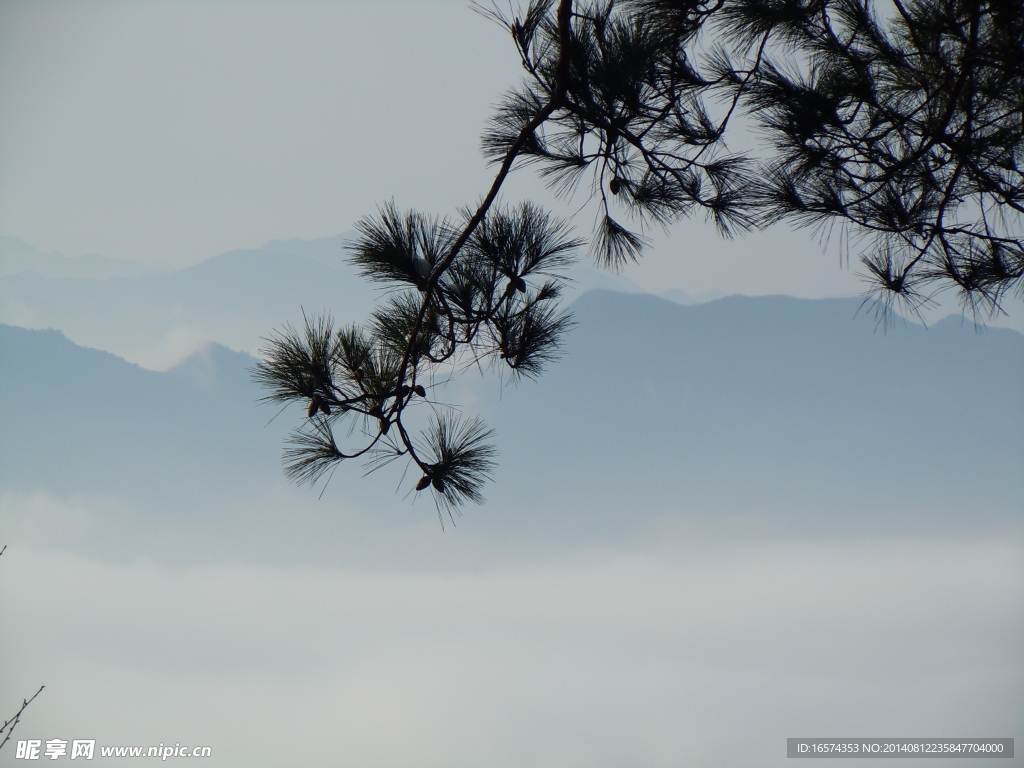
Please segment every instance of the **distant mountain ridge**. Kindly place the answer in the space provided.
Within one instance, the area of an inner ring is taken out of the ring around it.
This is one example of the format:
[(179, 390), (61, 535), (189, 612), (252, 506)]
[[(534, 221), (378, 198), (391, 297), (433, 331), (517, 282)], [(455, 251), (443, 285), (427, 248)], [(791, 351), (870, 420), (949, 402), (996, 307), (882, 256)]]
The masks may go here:
[[(55, 328), (82, 346), (105, 349), (152, 370), (165, 370), (212, 342), (255, 355), (267, 335), (287, 324), (301, 324), (303, 313), (329, 312), (341, 323), (364, 322), (383, 293), (382, 287), (366, 282), (347, 261), (345, 247), (356, 233), (348, 233), (312, 240), (272, 240), (260, 248), (231, 251), (177, 271), (160, 272), (138, 264), (94, 256), (69, 258), (60, 254), (45, 255), (15, 237), (0, 238), (0, 323), (35, 329)], [(593, 289), (642, 294), (645, 289), (622, 275), (597, 268), (585, 256), (568, 272), (567, 301)], [(673, 288), (659, 295), (682, 305), (702, 304), (725, 296), (718, 290), (689, 293)], [(1007, 323), (1016, 327), (1024, 303), (1009, 301)]]
[[(266, 336), (287, 323), (300, 324), (303, 311), (314, 313), (328, 311), (341, 323), (364, 322), (383, 290), (364, 280), (346, 260), (345, 246), (355, 234), (351, 232), (314, 240), (274, 240), (258, 249), (234, 250), (177, 271), (162, 273), (133, 263), (92, 257), (45, 256), (16, 238), (0, 240), (0, 323), (35, 329), (55, 328), (82, 346), (106, 349), (150, 369), (164, 370), (211, 342), (254, 354)], [(640, 285), (582, 262), (570, 271), (570, 294), (596, 288), (642, 292)]]
[[(165, 369), (211, 342), (252, 353), (258, 349), (264, 337), (281, 324), (301, 322), (303, 308), (312, 313), (330, 309), (341, 322), (353, 322), (366, 316), (376, 295), (339, 257), (332, 267), (330, 256), (341, 247), (330, 238), (321, 244), (319, 259), (307, 253), (285, 253), (268, 249), (232, 251), (196, 265), (172, 273), (140, 279), (117, 277), (98, 279), (45, 278), (32, 271), (0, 278), (0, 322), (30, 328), (56, 328), (80, 345), (106, 349), (153, 369)], [(308, 244), (304, 251), (316, 250)]]
[(19, 238), (10, 236), (0, 236), (0, 277), (29, 273), (35, 273), (46, 279), (100, 279), (123, 278), (146, 278), (159, 276), (163, 271), (137, 262), (109, 258), (93, 254), (72, 258), (60, 253), (44, 254)]

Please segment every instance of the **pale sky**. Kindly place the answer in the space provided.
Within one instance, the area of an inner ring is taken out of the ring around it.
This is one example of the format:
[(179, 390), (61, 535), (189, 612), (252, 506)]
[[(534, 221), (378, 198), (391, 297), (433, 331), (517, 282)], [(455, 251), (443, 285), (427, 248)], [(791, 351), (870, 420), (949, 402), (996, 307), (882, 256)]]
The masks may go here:
[[(502, 30), (470, 9), (466, 0), (287, 2), (89, 0), (85, 2), (1, 0), (0, 9), (0, 234), (19, 236), (43, 252), (90, 253), (176, 267), (193, 264), (232, 249), (259, 246), (275, 238), (314, 238), (341, 234), (385, 200), (447, 216), (480, 197), (492, 177), (478, 150), (481, 129), (500, 94), (519, 79), (518, 61)], [(749, 294), (784, 293), (807, 297), (856, 295), (863, 287), (856, 273), (839, 269), (835, 250), (825, 256), (812, 236), (777, 231), (731, 243), (719, 239), (711, 227), (698, 220), (676, 225), (627, 276), (652, 291), (677, 288), (693, 294), (712, 289)], [(570, 213), (525, 169), (506, 185), (506, 200), (531, 196), (562, 213)], [(593, 216), (586, 211), (576, 219), (581, 234), (589, 233)]]

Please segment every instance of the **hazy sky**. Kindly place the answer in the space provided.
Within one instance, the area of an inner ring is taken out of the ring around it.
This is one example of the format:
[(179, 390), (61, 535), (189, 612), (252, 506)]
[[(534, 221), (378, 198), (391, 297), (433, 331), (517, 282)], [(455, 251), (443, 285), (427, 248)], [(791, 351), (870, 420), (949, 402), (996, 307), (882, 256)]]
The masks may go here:
[[(0, 234), (17, 235), (45, 252), (91, 253), (175, 266), (195, 263), (230, 249), (258, 246), (273, 238), (312, 238), (341, 234), (385, 200), (445, 215), (479, 198), (492, 177), (478, 150), (480, 130), (500, 94), (520, 77), (514, 50), (499, 27), (471, 11), (466, 0), (358, 2), (252, 2), (0, 0), (0, 223)], [(628, 276), (649, 289), (790, 294), (811, 297), (857, 294), (862, 288), (856, 274), (838, 269), (836, 253), (824, 256), (812, 237), (782, 231), (728, 244), (700, 219), (677, 225)], [(531, 195), (566, 213), (527, 169), (507, 184), (507, 200)], [(577, 219), (581, 232), (589, 233), (593, 216), (586, 211)]]

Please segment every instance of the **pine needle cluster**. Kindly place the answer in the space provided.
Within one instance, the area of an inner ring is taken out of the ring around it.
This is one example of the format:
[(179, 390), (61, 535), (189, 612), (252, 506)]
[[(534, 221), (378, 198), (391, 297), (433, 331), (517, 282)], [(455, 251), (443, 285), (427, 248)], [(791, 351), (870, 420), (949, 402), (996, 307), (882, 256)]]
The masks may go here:
[[(871, 295), (915, 311), (943, 290), (954, 290), (977, 321), (998, 310), (1007, 292), (1024, 290), (1024, 175), (1024, 2), (971, 0), (714, 0), (585, 0), (574, 3), (569, 72), (557, 108), (520, 150), (521, 162), (535, 164), (558, 195), (584, 194), (597, 202), (598, 217), (590, 247), (599, 262), (615, 267), (638, 257), (644, 247), (644, 221), (667, 224), (701, 210), (727, 235), (780, 222), (823, 230), (836, 225), (858, 248)], [(505, 95), (483, 138), (483, 152), (498, 162), (555, 91), (561, 50), (554, 1), (536, 0), (517, 12), (480, 8), (509, 31), (527, 75), (522, 84)], [(728, 152), (727, 139), (752, 124), (763, 151)], [(734, 128), (736, 113), (747, 116), (743, 127)]]
[[(414, 211), (401, 213), (391, 204), (358, 224), (359, 237), (349, 246), (350, 258), (364, 276), (392, 289), (364, 326), (335, 327), (330, 315), (307, 317), (301, 331), (288, 327), (268, 338), (253, 377), (268, 390), (267, 403), (300, 402), (306, 409), (306, 421), (289, 437), (284, 455), (286, 475), (295, 482), (314, 485), (347, 459), (362, 459), (370, 472), (405, 457), (420, 470), (416, 491), (431, 490), (439, 509), (451, 515), (466, 501), (482, 502), (481, 488), (493, 470), (495, 450), (488, 442), (492, 433), (479, 420), (464, 420), (454, 408), (439, 405), (428, 394), (442, 369), (470, 365), (501, 367), (513, 377), (536, 377), (558, 354), (562, 336), (572, 322), (558, 307), (566, 270), (575, 262), (574, 251), (581, 245), (566, 224), (528, 202), (512, 208), (492, 207), (454, 255), (451, 249), (465, 223), (434, 219)], [(427, 409), (426, 423), (415, 433), (417, 405)], [(356, 447), (342, 450), (338, 435), (343, 433)]]

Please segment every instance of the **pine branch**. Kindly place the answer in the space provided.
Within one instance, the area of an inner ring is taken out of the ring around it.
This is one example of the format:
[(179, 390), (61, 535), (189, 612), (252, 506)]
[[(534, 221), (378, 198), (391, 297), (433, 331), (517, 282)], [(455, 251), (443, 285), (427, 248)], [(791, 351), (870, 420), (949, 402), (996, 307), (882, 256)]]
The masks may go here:
[[(534, 377), (556, 357), (571, 319), (557, 308), (565, 273), (582, 241), (570, 236), (568, 227), (531, 202), (505, 208), (495, 203), (513, 167), (533, 166), (558, 197), (586, 196), (583, 205), (598, 209), (589, 251), (599, 264), (614, 269), (641, 258), (650, 221), (665, 227), (699, 210), (727, 237), (780, 222), (821, 231), (837, 223), (867, 245), (860, 256), (870, 304), (887, 324), (895, 307), (916, 314), (951, 288), (975, 319), (1001, 310), (1006, 295), (1024, 290), (1024, 0), (996, 3), (949, 1), (898, 3), (893, 18), (879, 18), (868, 0), (711, 0), (531, 0), (518, 12), (474, 6), (509, 32), (526, 76), (504, 98), (482, 136), (483, 155), (498, 168), (485, 196), (456, 220), (400, 211), (390, 202), (359, 223), (349, 256), (363, 277), (393, 289), (364, 326), (336, 329), (328, 316), (306, 318), (304, 327), (272, 334), (253, 377), (269, 390), (266, 402), (304, 404), (307, 421), (291, 436), (285, 470), (295, 482), (316, 483), (346, 459), (362, 457), (369, 472), (403, 458), (422, 472), (416, 490), (434, 487), (439, 513), (477, 499), (492, 459), (424, 388), (444, 365), (496, 366), (516, 377)], [(744, 111), (770, 154), (729, 151), (726, 141)], [(428, 403), (436, 423), (413, 440), (416, 407)], [(343, 423), (353, 448), (337, 437)]]

